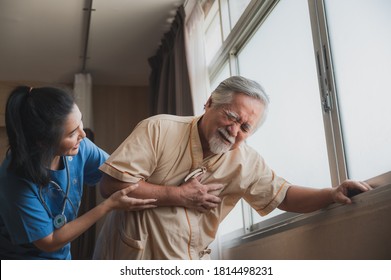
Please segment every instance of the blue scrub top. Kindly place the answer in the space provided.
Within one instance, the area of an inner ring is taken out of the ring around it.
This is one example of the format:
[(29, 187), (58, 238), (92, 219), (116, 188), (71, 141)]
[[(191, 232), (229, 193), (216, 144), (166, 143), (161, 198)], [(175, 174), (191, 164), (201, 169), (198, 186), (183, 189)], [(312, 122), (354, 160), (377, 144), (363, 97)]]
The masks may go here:
[[(55, 184), (50, 184), (40, 190), (39, 186), (26, 180), (19, 178), (11, 172), (6, 170), (10, 162), (10, 152), (6, 158), (0, 168), (0, 255), (1, 259), (71, 259), (70, 248), (70, 243), (61, 249), (55, 252), (43, 252), (38, 249), (31, 243), (49, 235), (55, 230), (53, 223), (53, 217), (62, 212), (63, 203), (62, 201), (68, 185), (68, 178), (65, 166), (62, 170), (51, 171), (51, 179), (60, 186), (63, 192), (56, 190)], [(78, 155), (64, 157), (67, 161), (69, 169), (70, 178), (69, 183), (69, 201), (65, 205), (65, 214), (68, 222), (74, 220), (77, 216), (82, 196), (83, 188), (83, 183), (89, 185), (95, 185), (101, 179), (102, 175), (98, 168), (107, 159), (108, 155), (89, 140), (89, 139), (84, 138), (80, 145)]]

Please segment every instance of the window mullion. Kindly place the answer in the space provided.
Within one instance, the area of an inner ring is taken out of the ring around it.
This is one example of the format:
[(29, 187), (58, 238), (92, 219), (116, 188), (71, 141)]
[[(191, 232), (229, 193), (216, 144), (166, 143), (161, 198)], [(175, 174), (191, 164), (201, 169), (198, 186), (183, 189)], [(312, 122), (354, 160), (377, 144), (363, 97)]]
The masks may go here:
[(324, 4), (323, 0), (308, 0), (313, 38), (315, 57), (317, 64), (318, 79), (319, 85), (325, 131), (331, 179), (333, 185), (337, 185), (348, 178), (343, 141), (337, 98), (331, 55)]
[(241, 201), (242, 205), (242, 213), (244, 233), (246, 234), (251, 232), (254, 223), (253, 220), (253, 213), (251, 206), (242, 199)]
[(234, 53), (242, 47), (248, 39), (254, 33), (256, 28), (266, 19), (268, 15), (279, 1), (280, 0), (252, 0), (244, 12), (235, 26), (225, 40), (219, 50), (214, 57), (208, 67), (209, 74), (211, 81), (216, 76), (220, 68), (225, 64), (230, 53)]

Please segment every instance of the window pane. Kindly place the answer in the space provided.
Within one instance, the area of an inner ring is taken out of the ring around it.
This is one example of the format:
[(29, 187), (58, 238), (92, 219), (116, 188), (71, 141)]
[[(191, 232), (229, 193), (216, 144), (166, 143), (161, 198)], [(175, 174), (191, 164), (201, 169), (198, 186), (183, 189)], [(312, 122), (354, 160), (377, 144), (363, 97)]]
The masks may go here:
[(221, 26), (222, 32), (223, 41), (225, 41), (231, 31), (230, 17), (229, 6), (228, 0), (218, 0), (220, 1), (215, 1), (219, 3), (219, 10), (221, 22)]
[(229, 6), (231, 25), (231, 29), (233, 29), (233, 28), (242, 14), (250, 2), (250, 0), (229, 0)]
[(391, 72), (391, 0), (351, 0), (337, 1), (325, 1), (335, 77), (342, 125), (349, 177), (354, 179), (365, 180), (391, 170), (391, 112), (390, 108), (391, 100), (390, 82)]
[(218, 73), (214, 79), (210, 82), (210, 87), (212, 91), (217, 88), (218, 85), (224, 80), (231, 76), (230, 73), (229, 64), (227, 61), (222, 68)]
[(205, 20), (206, 24), (205, 38), (206, 44), (205, 48), (206, 54), (206, 64), (209, 65), (214, 56), (222, 44), (222, 36), (220, 22), (219, 18), (218, 1), (215, 1)]
[[(238, 55), (239, 70), (241, 75), (258, 81), (263, 85), (271, 100), (268, 118), (262, 127), (253, 135), (249, 137), (248, 143), (256, 149), (265, 159), (268, 164), (278, 174), (292, 183), (305, 186), (320, 187), (330, 186), (331, 182), (328, 163), (319, 91), (308, 8), (306, 0), (295, 1), (281, 0), (250, 41)], [(254, 217), (254, 222), (262, 221), (257, 213)], [(280, 212), (276, 211), (269, 217)]]

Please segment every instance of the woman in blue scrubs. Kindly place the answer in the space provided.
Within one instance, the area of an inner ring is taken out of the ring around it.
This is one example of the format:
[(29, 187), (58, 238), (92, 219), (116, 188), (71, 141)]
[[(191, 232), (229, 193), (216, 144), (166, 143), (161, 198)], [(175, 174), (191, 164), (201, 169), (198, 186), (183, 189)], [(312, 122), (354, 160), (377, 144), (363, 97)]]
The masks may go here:
[(64, 90), (52, 87), (32, 88), (23, 86), (16, 88), (10, 95), (7, 101), (5, 119), (9, 145), (9, 149), (0, 169), (0, 259), (71, 259), (70, 242), (79, 236), (106, 214), (114, 209), (137, 210), (155, 207), (153, 199), (137, 199), (128, 196), (135, 187), (131, 187), (115, 193), (91, 210), (78, 218), (77, 215), (82, 196), (83, 184), (94, 185), (99, 182), (102, 175), (98, 168), (107, 159), (108, 155), (84, 136), (82, 115), (71, 94)]

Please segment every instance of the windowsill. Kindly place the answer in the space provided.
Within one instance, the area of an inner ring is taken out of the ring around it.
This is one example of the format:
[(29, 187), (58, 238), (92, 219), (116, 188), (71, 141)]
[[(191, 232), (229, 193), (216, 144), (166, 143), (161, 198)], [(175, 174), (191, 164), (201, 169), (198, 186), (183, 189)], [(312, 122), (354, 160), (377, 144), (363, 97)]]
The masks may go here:
[(250, 233), (243, 234), (243, 229), (240, 229), (221, 237), (221, 245), (225, 248), (230, 248), (245, 244), (245, 243), (260, 239), (295, 228), (313, 223), (325, 221), (334, 217), (344, 217), (341, 215), (355, 214), (356, 211), (359, 216), (360, 209), (364, 210), (369, 207), (375, 209), (377, 205), (388, 204), (391, 199), (391, 172), (389, 172), (366, 181), (375, 188), (370, 191), (356, 195), (352, 199), (353, 203), (350, 205), (332, 204), (325, 208), (311, 213), (302, 214), (287, 212), (253, 225)]

